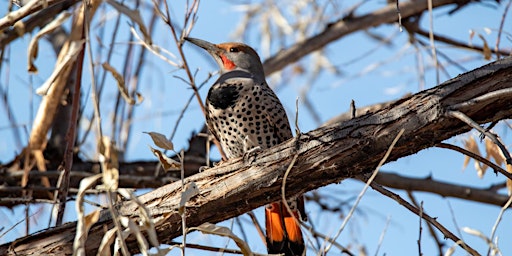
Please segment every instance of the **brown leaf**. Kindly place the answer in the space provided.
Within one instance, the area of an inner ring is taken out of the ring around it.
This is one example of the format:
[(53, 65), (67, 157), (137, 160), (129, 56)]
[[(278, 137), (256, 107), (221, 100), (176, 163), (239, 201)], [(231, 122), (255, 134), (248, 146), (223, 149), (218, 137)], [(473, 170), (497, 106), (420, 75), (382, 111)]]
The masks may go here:
[(212, 234), (227, 237), (233, 239), (242, 252), (244, 256), (250, 255), (254, 255), (250, 249), (250, 248), (246, 242), (234, 234), (229, 228), (215, 225), (210, 223), (204, 223), (197, 227), (191, 228), (189, 229), (192, 230), (197, 230), (207, 234)]
[(492, 52), (486, 40), (483, 36), (479, 34), (479, 36), (482, 40), (484, 45), (483, 46), (483, 51), (484, 59), (487, 60), (491, 60), (492, 56)]
[(149, 146), (154, 155), (157, 156), (157, 157), (159, 161), (162, 165), (165, 171), (176, 171), (181, 170), (181, 164), (178, 162), (168, 157), (163, 153), (160, 150), (152, 148), (153, 147)]
[(38, 53), (38, 42), (40, 38), (49, 33), (60, 27), (72, 14), (68, 12), (63, 12), (57, 16), (54, 20), (49, 23), (36, 34), (32, 39), (28, 47), (28, 71), (31, 73), (37, 73), (38, 71), (37, 67), (35, 66), (34, 61), (37, 57)]
[(191, 182), (191, 183), (186, 184), (182, 191), (181, 196), (179, 208), (179, 213), (182, 214), (183, 214), (186, 203), (187, 202), (193, 197), (198, 194), (199, 194), (199, 190), (195, 182)]
[(100, 156), (100, 162), (102, 166), (103, 173), (102, 180), (104, 189), (105, 188), (108, 190), (115, 190), (118, 188), (119, 176), (119, 172), (118, 167), (119, 169), (118, 151), (115, 147), (114, 143), (107, 136), (103, 136), (102, 140), (99, 140), (98, 149)]
[(151, 136), (152, 139), (156, 146), (166, 150), (174, 150), (173, 143), (167, 139), (165, 135), (155, 132), (143, 132)]
[(128, 104), (132, 105), (136, 104), (140, 104), (142, 102), (143, 98), (140, 94), (141, 93), (136, 92), (136, 98), (131, 97), (129, 92), (126, 86), (125, 85), (125, 81), (123, 77), (116, 69), (111, 66), (106, 62), (105, 61), (102, 65), (103, 68), (111, 73), (117, 82), (117, 84), (119, 91)]
[[(464, 143), (464, 148), (469, 151), (473, 153), (481, 156), (477, 143), (473, 136), (470, 136)], [(479, 177), (482, 178), (485, 173), (486, 168), (482, 168), (480, 161), (474, 160), (475, 162), (475, 168)], [(469, 156), (465, 156), (463, 167), (463, 169), (465, 169), (471, 159)]]
[(501, 151), (498, 146), (489, 139), (486, 139), (485, 141), (486, 153), (486, 159), (490, 159), (493, 158), (496, 164), (500, 166), (504, 163), (505, 159)]

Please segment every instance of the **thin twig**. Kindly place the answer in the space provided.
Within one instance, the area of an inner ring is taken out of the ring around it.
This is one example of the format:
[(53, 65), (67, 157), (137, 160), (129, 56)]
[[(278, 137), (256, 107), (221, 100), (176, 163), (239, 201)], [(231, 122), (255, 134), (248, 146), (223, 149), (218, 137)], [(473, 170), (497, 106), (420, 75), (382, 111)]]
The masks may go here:
[(490, 92), (467, 101), (463, 102), (450, 106), (449, 110), (457, 110), (461, 111), (463, 109), (462, 108), (475, 106), (476, 105), (488, 100), (499, 98), (504, 98), (509, 97), (512, 93), (512, 88), (503, 88), (505, 89), (501, 89), (494, 91)]
[[(379, 239), (376, 250), (374, 255), (377, 256), (378, 256), (379, 251), (384, 239), (386, 233), (390, 223), (391, 218), (392, 217), (388, 216), (386, 221), (384, 229), (383, 229), (379, 238)], [(421, 219), (420, 221), (420, 236), (421, 234)], [(419, 251), (421, 252), (421, 250)], [(421, 253), (419, 254), (421, 255)]]
[(253, 211), (252, 211), (247, 212), (247, 213), (251, 219), (259, 235), (265, 246), (266, 246), (266, 237), (261, 226), (258, 221)]
[(495, 173), (499, 172), (509, 179), (512, 180), (512, 174), (507, 172), (507, 171), (502, 168), (489, 160), (479, 155), (465, 149), (458, 146), (446, 143), (439, 143), (435, 145), (436, 147), (450, 149), (459, 152), (472, 158), (490, 167), (494, 170)]
[(432, 1), (434, 0), (427, 0), (428, 5), (429, 23), (429, 37), (432, 54), (433, 59), (436, 72), (436, 84), (440, 84), (440, 76), (438, 68), (438, 62), (436, 49), (434, 37), (433, 16), (433, 6)]
[(501, 20), (500, 24), (496, 41), (495, 49), (496, 55), (496, 59), (500, 59), (499, 45), (501, 40), (501, 37), (505, 20), (509, 8), (512, 3), (512, 0), (509, 0), (506, 6), (505, 7)]
[[(339, 236), (347, 224), (349, 219), (351, 218), (354, 212), (366, 191), (375, 178), (379, 171), (381, 166), (385, 163), (395, 145), (404, 132), (405, 130), (402, 128), (394, 139), (383, 157), (373, 172), (371, 176), (367, 180), (365, 185), (359, 194), (354, 204), (345, 218), (341, 226), (332, 240), (336, 240)], [(332, 246), (332, 242), (325, 248), (324, 252), (326, 255)]]
[[(494, 225), (493, 225), (490, 237), (490, 240), (493, 241), (495, 236), (495, 233), (500, 222), (505, 211), (506, 210), (507, 210), (512, 203), (512, 195), (507, 202), (501, 209), (499, 214), (498, 215)], [(491, 250), (489, 247), (487, 255), (489, 255)], [(511, 0), (510, 2), (512, 2)]]
[(512, 159), (510, 155), (510, 154), (506, 148), (499, 140), (496, 135), (490, 132), (483, 128), (469, 117), (463, 113), (458, 111), (447, 111), (445, 115), (450, 116), (456, 118), (464, 122), (469, 125), (469, 126), (474, 128), (480, 132), (485, 135), (499, 147), (502, 153), (506, 160), (506, 164), (512, 165)]
[[(447, 228), (442, 225), (434, 218), (423, 212), (422, 218), (436, 227), (445, 237), (450, 239), (458, 244), (468, 252), (472, 255), (480, 255), (480, 254), (447, 229)], [(419, 216), (420, 210), (403, 199), (398, 195), (386, 189), (380, 185), (376, 183), (371, 183), (370, 185), (373, 189), (386, 196), (394, 200), (407, 209), (415, 214)]]
[(418, 246), (418, 255), (423, 255), (421, 247), (422, 229), (423, 229), (422, 225), (423, 213), (423, 201), (421, 201), (419, 209), (420, 210), (419, 217), (419, 229), (418, 233), (419, 233), (417, 242)]
[[(436, 232), (432, 225), (430, 223), (426, 222), (428, 230), (430, 234), (434, 240), (437, 246), (439, 253), (439, 255), (443, 255), (443, 249), (444, 243), (443, 243), (440, 241)], [(419, 208), (419, 205), (416, 200), (412, 192), (411, 191), (407, 191), (407, 194), (411, 202), (415, 207)], [(418, 243), (420, 242), (421, 238), (421, 233), (420, 231), (420, 235)], [(421, 253), (421, 248), (419, 248), (419, 252)], [(421, 223), (422, 219), (420, 217), (420, 221)], [(420, 226), (421, 226), (421, 224), (420, 222)]]
[[(70, 174), (73, 163), (74, 148), (75, 144), (77, 123), (79, 115), (80, 97), (81, 85), (83, 68), (84, 54), (85, 56), (86, 41), (84, 41), (82, 48), (74, 65), (75, 75), (74, 86), (71, 115), (66, 136), (66, 142), (64, 154), (64, 158), (61, 165), (63, 169), (62, 183), (58, 185), (58, 196), (57, 200), (59, 201), (56, 223), (57, 226), (62, 225), (69, 188)], [(89, 20), (87, 14), (88, 5), (84, 4), (83, 6), (84, 10), (84, 16), (82, 38), (86, 38), (85, 30)]]

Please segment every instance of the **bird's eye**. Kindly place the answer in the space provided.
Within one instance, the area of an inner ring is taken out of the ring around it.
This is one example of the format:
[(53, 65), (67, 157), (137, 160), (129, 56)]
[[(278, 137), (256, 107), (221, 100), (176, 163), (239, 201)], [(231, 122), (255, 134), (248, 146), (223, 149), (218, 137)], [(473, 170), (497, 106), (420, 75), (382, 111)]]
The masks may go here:
[(229, 50), (231, 52), (239, 52), (239, 48), (235, 47), (231, 47)]

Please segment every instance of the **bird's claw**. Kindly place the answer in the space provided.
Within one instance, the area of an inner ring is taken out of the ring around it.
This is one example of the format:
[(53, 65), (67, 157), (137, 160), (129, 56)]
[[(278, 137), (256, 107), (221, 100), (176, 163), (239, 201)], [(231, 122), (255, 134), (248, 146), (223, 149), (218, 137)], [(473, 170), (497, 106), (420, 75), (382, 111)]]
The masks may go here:
[(262, 151), (262, 150), (261, 146), (256, 146), (246, 151), (243, 156), (244, 162), (248, 162), (252, 163), (255, 159), (256, 157), (256, 153)]

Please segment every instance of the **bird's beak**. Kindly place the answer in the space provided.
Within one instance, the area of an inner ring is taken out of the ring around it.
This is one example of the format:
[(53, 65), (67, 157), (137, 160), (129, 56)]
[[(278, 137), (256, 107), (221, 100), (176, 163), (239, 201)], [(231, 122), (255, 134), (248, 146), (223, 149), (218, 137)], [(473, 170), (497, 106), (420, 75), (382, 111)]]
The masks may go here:
[(204, 49), (214, 56), (219, 54), (220, 50), (221, 51), (223, 50), (216, 45), (212, 43), (199, 39), (195, 38), (185, 37), (184, 39)]

